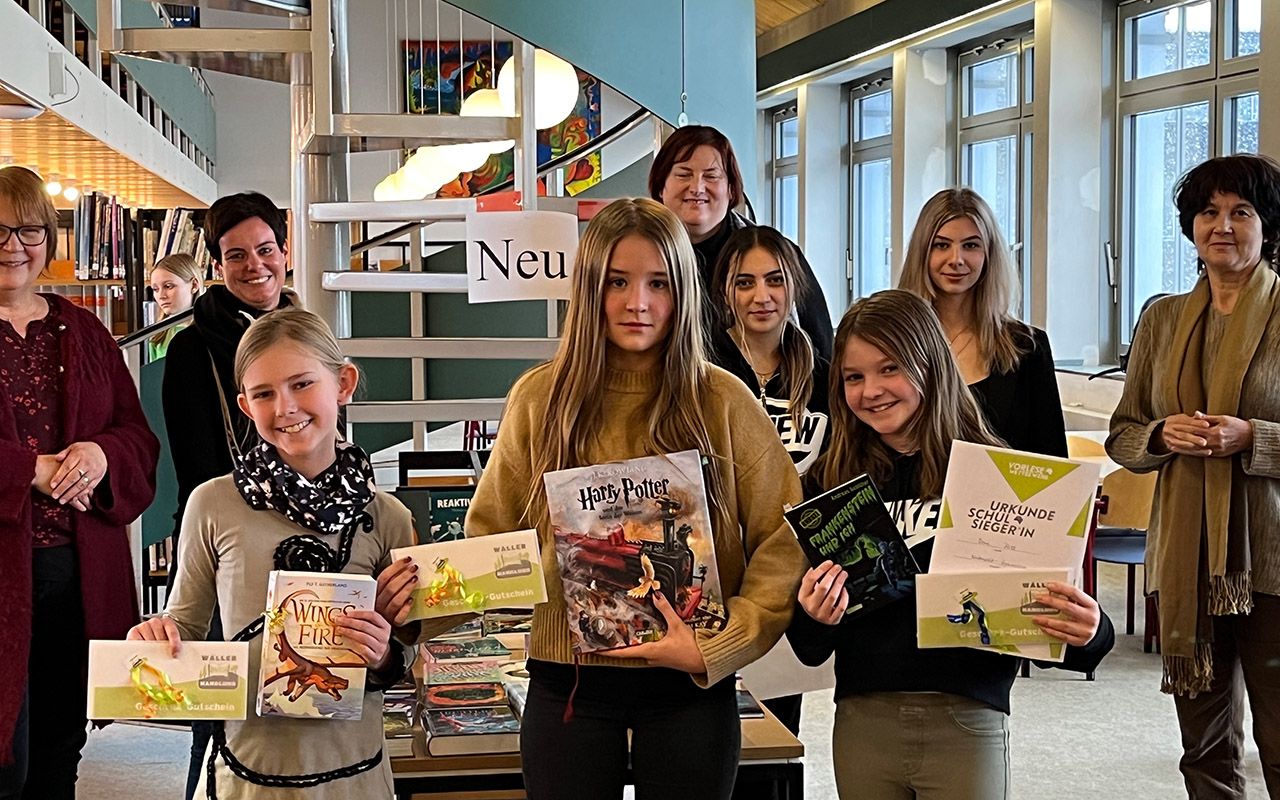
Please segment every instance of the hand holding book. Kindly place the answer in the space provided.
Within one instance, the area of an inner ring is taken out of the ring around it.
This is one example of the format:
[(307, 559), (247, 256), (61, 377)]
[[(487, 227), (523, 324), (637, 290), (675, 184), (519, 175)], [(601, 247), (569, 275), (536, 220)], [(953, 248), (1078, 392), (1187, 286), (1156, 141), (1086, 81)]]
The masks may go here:
[(391, 624), (376, 610), (352, 610), (342, 614), (335, 616), (333, 626), (335, 635), (344, 641), (346, 648), (364, 660), (369, 667), (376, 672), (387, 665), (390, 655)]
[(694, 674), (706, 673), (706, 665), (696, 640), (694, 630), (681, 619), (679, 615), (660, 591), (654, 591), (652, 595), (654, 607), (662, 614), (667, 626), (666, 634), (662, 639), (612, 650), (599, 651), (601, 655), (627, 659), (642, 659), (650, 666), (670, 668)]
[(824, 561), (819, 566), (809, 569), (802, 580), (798, 599), (803, 609), (815, 620), (827, 625), (836, 625), (844, 616), (850, 600), (845, 584), (848, 575), (839, 564), (831, 561)]

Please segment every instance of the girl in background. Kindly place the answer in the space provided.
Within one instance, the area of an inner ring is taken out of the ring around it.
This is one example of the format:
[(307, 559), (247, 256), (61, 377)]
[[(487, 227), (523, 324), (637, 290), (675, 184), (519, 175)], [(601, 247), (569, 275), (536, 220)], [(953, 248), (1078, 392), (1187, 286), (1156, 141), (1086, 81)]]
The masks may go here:
[[(799, 593), (800, 607), (788, 636), (800, 660), (815, 667), (835, 652), (837, 710), (832, 742), (838, 792), (842, 798), (935, 798), (985, 800), (1008, 797), (1008, 732), (1009, 696), (1019, 659), (993, 652), (964, 648), (917, 649), (915, 602), (898, 602), (845, 622), (843, 616), (849, 600), (841, 567), (826, 561), (805, 574)], [(953, 440), (998, 446), (1003, 444), (988, 428), (951, 355), (936, 316), (925, 302), (907, 291), (888, 290), (858, 301), (847, 311), (837, 330), (829, 399), (832, 416), (831, 445), (804, 478), (805, 495), (810, 498), (867, 472), (907, 534), (934, 527)], [(1063, 616), (1032, 618), (1045, 632), (1069, 644), (1065, 662), (1051, 665), (1079, 671), (1092, 671), (1114, 643), (1114, 629), (1095, 601), (1074, 586), (1051, 582), (1039, 600), (1060, 610)], [(907, 536), (917, 563), (927, 572), (932, 548), (931, 533)]]
[(959, 370), (983, 412), (989, 427), (1012, 448), (1061, 457), (1067, 457), (1065, 426), (1049, 342), (1045, 332), (1021, 322), (1009, 313), (1018, 279), (1008, 247), (989, 206), (975, 191), (961, 187), (941, 191), (924, 204), (911, 237), (899, 286), (923, 298), (934, 307)]
[[(181, 568), (164, 614), (134, 627), (127, 638), (168, 641), (176, 654), (183, 640), (203, 641), (216, 605), (225, 631), (240, 631), (232, 640), (250, 640), (250, 686), (257, 686), (261, 657), (254, 626), (260, 632), (270, 570), (282, 569), (376, 575), (390, 563), (390, 549), (414, 545), (410, 514), (403, 504), (375, 488), (370, 460), (357, 445), (337, 441), (337, 416), (357, 388), (358, 376), (325, 323), (315, 314), (291, 307), (268, 314), (251, 324), (239, 345), (234, 366), (241, 410), (251, 418), (262, 441), (239, 460), (232, 474), (202, 484), (192, 494), (183, 519)], [(387, 599), (380, 591), (377, 611), (353, 611), (339, 618), (334, 628), (369, 665), (362, 717), (357, 721), (328, 721), (259, 715), (251, 709), (245, 722), (229, 722), (215, 731), (196, 797), (280, 797), (281, 786), (317, 800), (391, 798), (394, 794), (389, 761), (383, 756), (382, 690), (401, 679), (409, 662), (406, 649), (390, 639), (391, 625), (384, 617)], [(234, 774), (227, 764), (235, 758), (245, 769)]]
[[(153, 267), (150, 278), (150, 286), (159, 310), (158, 321), (190, 309), (196, 298), (203, 290), (203, 274), (194, 258), (184, 252), (164, 257)], [(154, 361), (164, 357), (172, 337), (187, 325), (174, 326), (152, 337), (148, 343), (148, 361)]]
[[(621, 798), (630, 760), (638, 800), (676, 797), (729, 798), (741, 749), (734, 676), (737, 669), (762, 655), (778, 640), (789, 621), (805, 558), (782, 517), (783, 505), (800, 499), (797, 472), (755, 397), (739, 380), (705, 361), (700, 317), (701, 297), (695, 257), (681, 221), (658, 202), (640, 199), (615, 201), (593, 219), (583, 235), (575, 261), (572, 295), (560, 347), (553, 361), (528, 371), (512, 388), (489, 464), (478, 486), (465, 525), (468, 536), (538, 528), (549, 600), (535, 609), (528, 665), (531, 681), (521, 736), (524, 781), (530, 800), (557, 798)], [(729, 622), (720, 632), (694, 631), (681, 621), (659, 590), (654, 602), (669, 624), (663, 640), (604, 653), (573, 656), (542, 475), (550, 471), (692, 449), (706, 456), (705, 482), (713, 520), (715, 549)]]
[[(717, 260), (711, 285), (723, 307), (722, 318), (733, 321), (727, 331), (718, 331), (711, 350), (714, 362), (736, 375), (756, 394), (801, 475), (811, 466), (826, 445), (828, 429), (828, 362), (816, 353), (809, 338), (799, 324), (796, 308), (811, 287), (799, 262), (798, 251), (780, 232), (768, 226), (742, 228), (729, 236)], [(799, 732), (802, 694), (765, 699), (764, 704), (797, 736)], [(736, 797), (745, 797), (741, 787)]]

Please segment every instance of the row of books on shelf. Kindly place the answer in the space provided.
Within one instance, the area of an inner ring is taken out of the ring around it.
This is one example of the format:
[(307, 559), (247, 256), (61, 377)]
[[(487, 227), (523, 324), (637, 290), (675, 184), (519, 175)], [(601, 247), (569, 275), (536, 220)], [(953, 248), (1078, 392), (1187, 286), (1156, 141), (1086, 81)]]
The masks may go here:
[(145, 227), (143, 233), (144, 266), (148, 273), (162, 259), (170, 255), (181, 253), (192, 255), (206, 280), (219, 280), (223, 278), (221, 268), (212, 262), (201, 227), (196, 223), (195, 210), (187, 208), (172, 208), (167, 210), (159, 228)]
[(222, 279), (221, 269), (212, 263), (198, 219), (203, 212), (188, 208), (167, 208), (162, 219), (157, 221), (156, 214), (122, 205), (116, 196), (94, 191), (81, 196), (73, 209), (69, 253), (75, 262), (74, 275), (76, 280), (126, 280), (129, 274), (129, 267), (140, 254), (145, 277), (160, 259), (182, 252), (191, 255), (202, 269), (206, 279)]

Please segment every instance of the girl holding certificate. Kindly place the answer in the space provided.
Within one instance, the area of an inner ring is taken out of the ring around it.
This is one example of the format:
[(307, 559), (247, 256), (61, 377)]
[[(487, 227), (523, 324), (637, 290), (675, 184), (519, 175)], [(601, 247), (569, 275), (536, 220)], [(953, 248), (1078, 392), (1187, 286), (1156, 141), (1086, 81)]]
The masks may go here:
[[(848, 604), (844, 570), (828, 561), (806, 573), (797, 598), (805, 613), (798, 612), (788, 635), (800, 661), (816, 666), (835, 653), (837, 707), (833, 743), (837, 787), (842, 798), (935, 798), (984, 800), (1008, 797), (1008, 702), (1019, 659), (997, 653), (966, 648), (918, 649), (914, 602), (897, 602), (848, 621), (842, 619)], [(887, 290), (854, 303), (837, 328), (830, 385), (831, 431), (830, 447), (804, 478), (805, 497), (815, 496), (866, 472), (907, 531), (929, 527), (941, 494), (953, 440), (998, 445), (954, 362), (935, 314), (923, 300), (904, 290)], [(1034, 618), (1043, 630), (1069, 644), (1063, 664), (1046, 664), (1079, 671), (1093, 670), (1115, 641), (1111, 623), (1092, 598), (1072, 586), (1050, 583), (1051, 594), (1038, 599), (1064, 612), (1060, 618)], [(928, 569), (932, 540), (914, 545), (912, 552), (922, 569)]]

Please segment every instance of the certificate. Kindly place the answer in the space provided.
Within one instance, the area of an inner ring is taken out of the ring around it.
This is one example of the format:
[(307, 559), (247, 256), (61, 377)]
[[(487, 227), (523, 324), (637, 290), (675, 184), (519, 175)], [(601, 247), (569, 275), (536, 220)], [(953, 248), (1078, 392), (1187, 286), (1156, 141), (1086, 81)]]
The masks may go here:
[(958, 441), (953, 445), (943, 492), (943, 511), (933, 549), (930, 572), (956, 572), (983, 569), (1066, 569), (1070, 583), (1079, 584), (1101, 466)]

